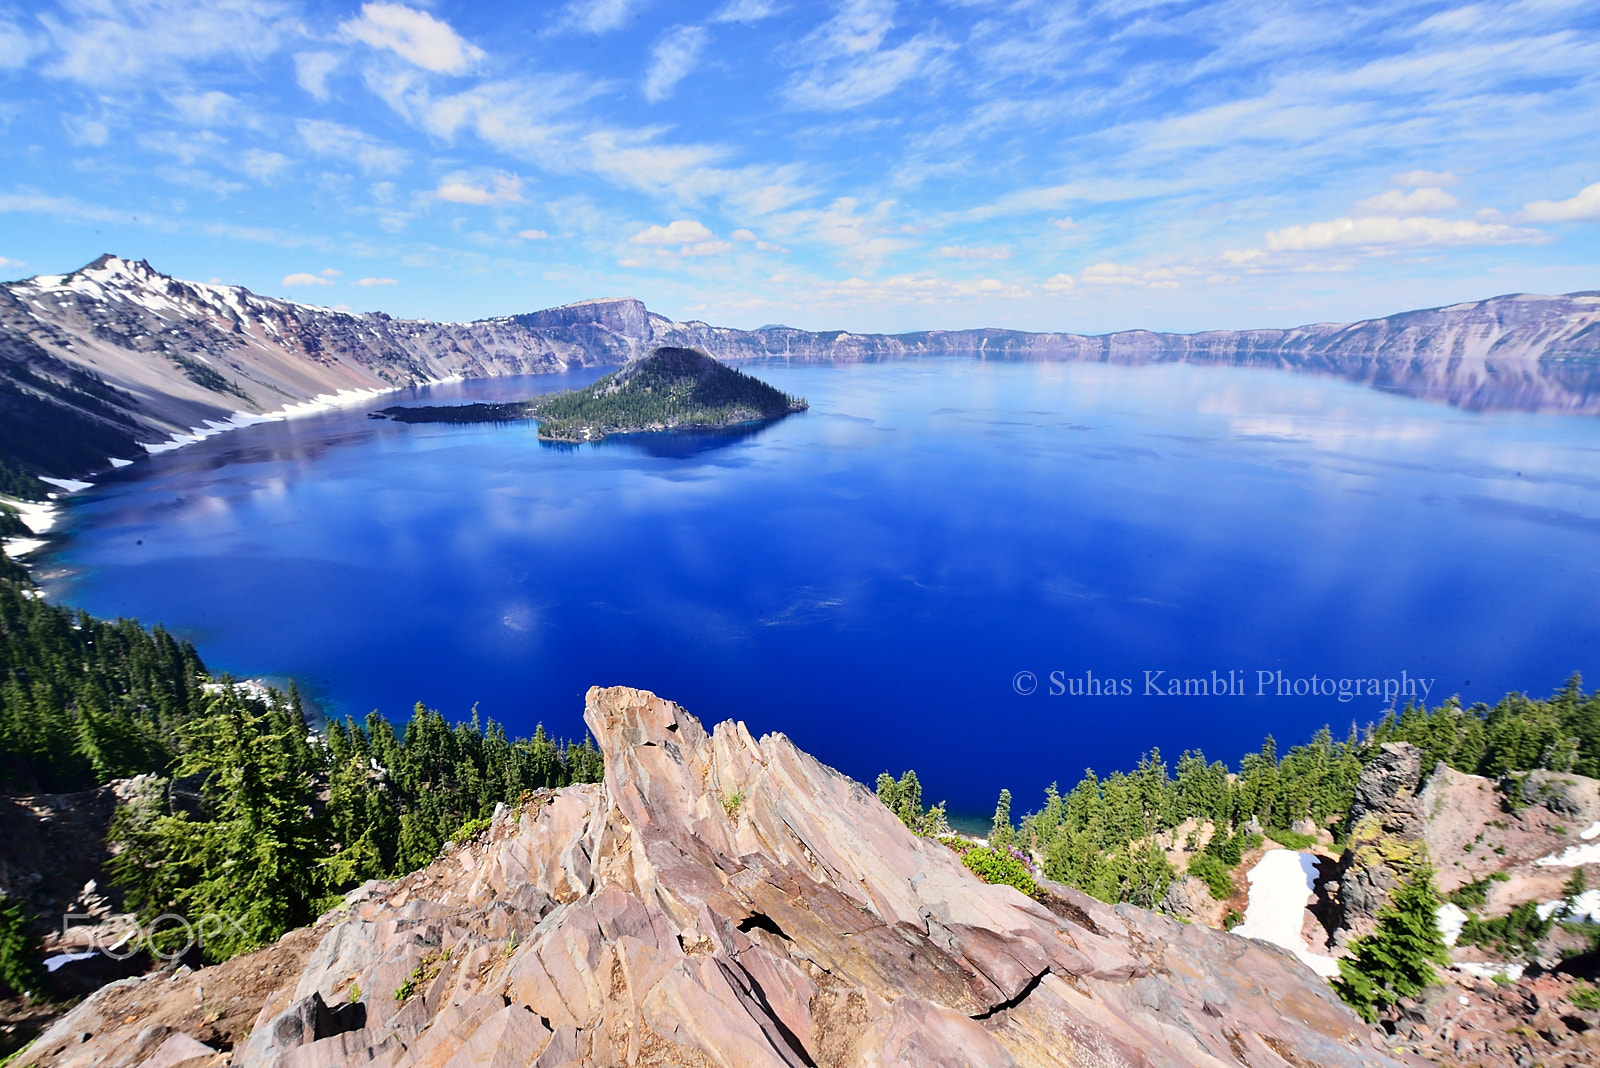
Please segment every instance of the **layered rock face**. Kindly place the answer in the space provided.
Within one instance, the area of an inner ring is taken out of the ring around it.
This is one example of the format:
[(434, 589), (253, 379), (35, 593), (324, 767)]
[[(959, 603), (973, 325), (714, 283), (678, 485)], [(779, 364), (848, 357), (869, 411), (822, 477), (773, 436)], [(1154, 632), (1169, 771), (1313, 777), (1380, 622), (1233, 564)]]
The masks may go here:
[[(779, 734), (755, 740), (741, 724), (723, 723), (710, 733), (679, 706), (641, 690), (591, 689), (585, 719), (606, 753), (606, 782), (534, 797), (498, 816), (487, 834), (403, 881), (365, 886), (322, 922), (325, 932), (296, 980), (270, 996), (231, 1064), (253, 1068), (624, 1065), (757, 1066), (1358, 1065), (1395, 1064), (1328, 988), (1286, 951), (1053, 886), (1043, 902), (977, 880), (942, 844), (912, 835), (865, 787), (818, 763)], [(91, 998), (36, 1045), (37, 1064), (128, 1066), (146, 1018), (99, 1032), (105, 1013)]]

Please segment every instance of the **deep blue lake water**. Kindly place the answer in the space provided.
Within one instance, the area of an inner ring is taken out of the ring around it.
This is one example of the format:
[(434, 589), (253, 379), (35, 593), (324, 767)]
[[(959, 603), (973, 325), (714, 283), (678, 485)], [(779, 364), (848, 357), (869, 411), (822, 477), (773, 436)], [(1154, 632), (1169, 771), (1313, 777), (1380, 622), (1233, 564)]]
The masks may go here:
[[(750, 367), (780, 389), (809, 397), (812, 410), (743, 436), (626, 438), (575, 448), (539, 444), (534, 425), (409, 426), (365, 418), (366, 407), (244, 429), (138, 463), (73, 498), (49, 595), (101, 615), (132, 615), (192, 639), (213, 671), (294, 678), (331, 713), (404, 715), (419, 700), (459, 718), (475, 704), (513, 731), (581, 735), (582, 694), (591, 683), (640, 685), (677, 700), (708, 722), (740, 717), (756, 732), (777, 730), (858, 779), (916, 767), (929, 796), (964, 812), (989, 812), (1002, 785), (1032, 809), (1049, 782), (1131, 765), (1152, 745), (1172, 759), (1189, 746), (1232, 762), (1272, 731), (1283, 745), (1382, 716), (1382, 694), (1293, 696), (1329, 679), (1432, 679), (1430, 699), (1492, 700), (1512, 689), (1548, 694), (1575, 670), (1600, 681), (1600, 429), (1592, 420), (1533, 414), (1475, 414), (1314, 377), (1248, 369), (1001, 363), (951, 358), (870, 365)], [(586, 382), (587, 376), (469, 382), (415, 391), (415, 399), (508, 399)], [(1232, 669), (1242, 695), (1152, 695), (1173, 679), (1224, 679)], [(1118, 680), (1115, 696), (1075, 696), (1084, 675)]]

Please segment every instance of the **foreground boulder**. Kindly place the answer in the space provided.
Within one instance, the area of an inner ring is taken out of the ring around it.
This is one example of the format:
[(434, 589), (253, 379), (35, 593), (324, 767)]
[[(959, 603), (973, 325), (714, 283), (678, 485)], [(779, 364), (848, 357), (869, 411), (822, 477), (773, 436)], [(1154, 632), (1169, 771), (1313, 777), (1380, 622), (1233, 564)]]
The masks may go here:
[[(1042, 902), (978, 880), (941, 844), (914, 836), (864, 787), (812, 759), (779, 734), (755, 740), (741, 724), (723, 723), (709, 734), (683, 708), (641, 690), (594, 688), (587, 695), (586, 721), (606, 754), (605, 783), (535, 796), (497, 817), (488, 833), (405, 880), (365, 886), (319, 924), (325, 932), (296, 979), (270, 995), (230, 1063), (251, 1068), (629, 1065), (737, 1066), (1302, 1065), (1397, 1064), (1327, 986), (1284, 950), (1125, 906), (1109, 907), (1070, 888), (1052, 886)], [(60, 1021), (23, 1063), (129, 1067), (140, 1015), (91, 1035), (75, 1018), (84, 1007)]]

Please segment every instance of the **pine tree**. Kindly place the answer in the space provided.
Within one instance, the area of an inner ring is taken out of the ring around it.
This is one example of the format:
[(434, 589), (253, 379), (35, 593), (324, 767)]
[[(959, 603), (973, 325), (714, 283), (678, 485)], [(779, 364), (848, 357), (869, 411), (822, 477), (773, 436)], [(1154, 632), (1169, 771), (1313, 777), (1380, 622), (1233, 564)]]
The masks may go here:
[(1000, 791), (989, 840), (992, 846), (997, 848), (1013, 844), (1017, 835), (1011, 823), (1011, 793), (1007, 788)]
[(1332, 981), (1340, 996), (1371, 1024), (1382, 1009), (1404, 997), (1414, 997), (1436, 980), (1435, 965), (1448, 965), (1450, 956), (1437, 927), (1436, 911), (1442, 903), (1433, 884), (1433, 869), (1423, 860), (1413, 870), (1409, 878), (1393, 891), (1389, 903), (1378, 913), (1378, 926), (1372, 933), (1351, 943), (1352, 955), (1338, 961), (1341, 977)]
[(33, 932), (33, 917), (17, 899), (0, 896), (0, 993), (7, 992), (36, 997), (44, 995), (44, 977), (40, 962), (39, 940)]

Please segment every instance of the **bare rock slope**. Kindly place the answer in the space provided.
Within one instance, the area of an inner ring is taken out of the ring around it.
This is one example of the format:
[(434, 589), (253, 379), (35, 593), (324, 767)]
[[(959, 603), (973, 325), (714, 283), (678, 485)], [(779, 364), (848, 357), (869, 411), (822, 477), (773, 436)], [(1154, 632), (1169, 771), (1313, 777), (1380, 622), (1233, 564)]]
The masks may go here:
[[(606, 782), (534, 797), (498, 816), (486, 834), (405, 880), (366, 886), (320, 922), (321, 940), (296, 978), (269, 997), (230, 1063), (251, 1068), (624, 1065), (739, 1066), (1012, 1065), (1380, 1065), (1397, 1063), (1321, 981), (1283, 950), (1054, 886), (1043, 902), (975, 879), (942, 844), (913, 836), (865, 787), (818, 763), (779, 734), (755, 740), (741, 724), (723, 723), (709, 734), (682, 708), (647, 692), (621, 687), (589, 691), (585, 719), (606, 753)], [(34, 1064), (108, 1067), (139, 1064), (153, 1046), (128, 985), (122, 985), (113, 1018), (99, 995), (64, 1017), (35, 1047)], [(152, 976), (141, 981), (158, 1001), (175, 982)]]

